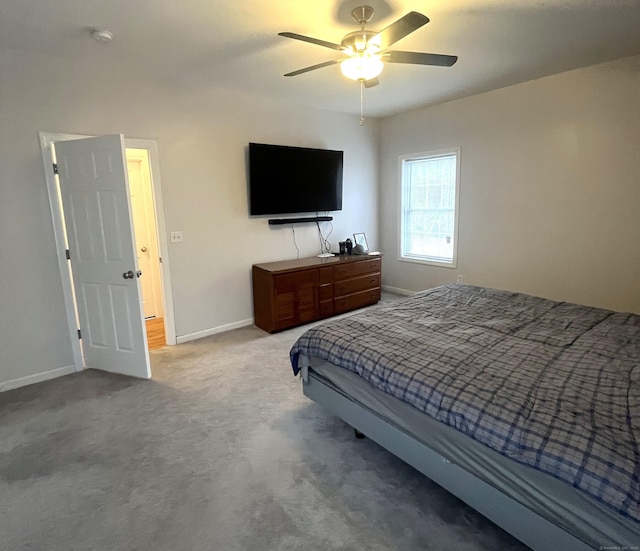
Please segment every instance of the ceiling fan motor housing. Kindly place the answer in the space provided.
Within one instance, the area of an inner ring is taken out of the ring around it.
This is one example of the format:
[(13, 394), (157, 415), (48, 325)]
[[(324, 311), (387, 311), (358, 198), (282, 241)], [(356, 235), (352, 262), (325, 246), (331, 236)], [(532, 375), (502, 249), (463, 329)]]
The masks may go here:
[(380, 46), (374, 39), (378, 33), (375, 31), (362, 29), (357, 31), (351, 32), (344, 36), (340, 45), (351, 53), (363, 52), (370, 49), (369, 53), (374, 53), (379, 50)]

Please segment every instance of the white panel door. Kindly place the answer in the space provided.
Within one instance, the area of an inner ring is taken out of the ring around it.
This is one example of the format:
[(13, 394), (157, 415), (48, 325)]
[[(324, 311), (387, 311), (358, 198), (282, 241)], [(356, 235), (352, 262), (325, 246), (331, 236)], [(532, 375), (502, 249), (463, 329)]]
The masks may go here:
[(123, 135), (114, 135), (55, 143), (55, 151), (58, 167), (66, 231), (70, 252), (72, 273), (82, 337), (82, 347), (86, 367), (144, 378), (151, 377), (146, 334), (140, 298), (140, 289), (130, 210), (129, 195)]

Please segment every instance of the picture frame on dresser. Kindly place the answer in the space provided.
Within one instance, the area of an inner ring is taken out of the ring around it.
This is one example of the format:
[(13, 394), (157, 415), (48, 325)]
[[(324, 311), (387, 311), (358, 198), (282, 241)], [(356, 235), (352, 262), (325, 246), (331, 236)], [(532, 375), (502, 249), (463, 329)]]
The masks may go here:
[(365, 233), (361, 232), (362, 233), (354, 233), (354, 241), (355, 245), (361, 245), (363, 248), (365, 253), (369, 251), (369, 249)]

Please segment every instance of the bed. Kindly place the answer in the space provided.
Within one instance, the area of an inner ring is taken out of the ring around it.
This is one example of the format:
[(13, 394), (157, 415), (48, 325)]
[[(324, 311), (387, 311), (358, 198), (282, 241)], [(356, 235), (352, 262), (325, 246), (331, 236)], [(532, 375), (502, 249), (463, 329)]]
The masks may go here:
[(326, 321), (307, 330), (294, 344), (289, 354), (294, 373), (303, 377), (302, 392), (478, 510), (534, 550), (640, 549), (640, 456), (637, 443), (640, 429), (640, 316), (560, 302), (507, 291), (458, 284), (437, 287), (397, 301), (383, 303), (344, 318)]

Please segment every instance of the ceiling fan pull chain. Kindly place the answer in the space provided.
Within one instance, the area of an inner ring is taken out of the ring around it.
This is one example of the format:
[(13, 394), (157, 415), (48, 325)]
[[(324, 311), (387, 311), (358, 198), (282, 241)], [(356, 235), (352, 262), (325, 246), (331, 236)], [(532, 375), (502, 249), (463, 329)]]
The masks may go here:
[(364, 95), (364, 80), (361, 79), (360, 82), (360, 126), (364, 126), (365, 124), (363, 111)]

